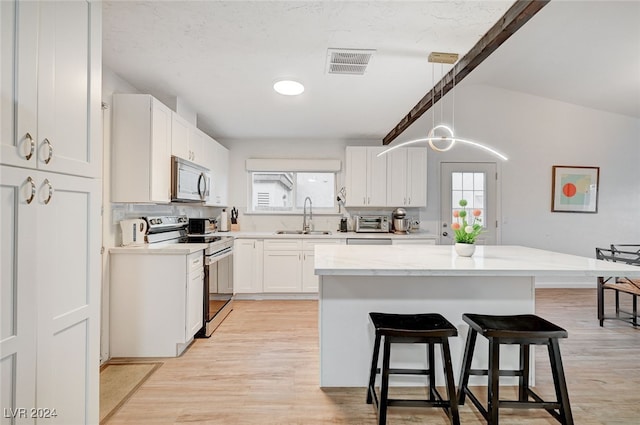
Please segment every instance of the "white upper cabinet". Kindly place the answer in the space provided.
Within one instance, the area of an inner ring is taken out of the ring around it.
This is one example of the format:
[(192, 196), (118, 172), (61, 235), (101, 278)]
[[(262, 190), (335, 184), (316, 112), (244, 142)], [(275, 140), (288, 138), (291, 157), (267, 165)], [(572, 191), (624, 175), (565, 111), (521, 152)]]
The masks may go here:
[(92, 54), (91, 48), (100, 48), (101, 32), (100, 5), (89, 2), (3, 2), (1, 3), (2, 53), (1, 86), (2, 98), (0, 156), (2, 163), (89, 177), (101, 177), (101, 150), (92, 148), (91, 142), (94, 137), (101, 137), (101, 114), (99, 106), (101, 97), (101, 55)]
[(385, 147), (353, 147), (351, 146), (346, 148), (346, 184), (347, 194), (346, 205), (352, 207), (357, 206), (378, 207), (387, 205), (387, 160), (386, 156), (378, 157), (377, 155), (385, 149)]
[(207, 159), (206, 167), (210, 169), (212, 177), (212, 186), (208, 200), (206, 201), (206, 205), (211, 206), (228, 206), (228, 190), (229, 154), (229, 150), (213, 139), (208, 137), (205, 143), (205, 156)]
[(171, 199), (171, 182), (172, 110), (151, 96), (144, 94), (115, 94), (113, 99), (112, 172), (111, 202), (120, 202), (169, 203)]
[(206, 143), (210, 140), (209, 136), (207, 135), (199, 129), (193, 126), (189, 126), (189, 151), (191, 157), (190, 160), (208, 169), (211, 169), (211, 165), (206, 155), (205, 150)]
[(200, 165), (209, 168), (205, 152), (205, 145), (207, 136), (200, 130), (176, 113), (172, 112), (172, 134), (171, 153), (173, 155)]
[(172, 112), (171, 142), (171, 154), (180, 158), (191, 161), (191, 152), (189, 146), (189, 136), (191, 124), (174, 112)]
[(388, 175), (387, 186), (387, 206), (425, 207), (426, 203), (427, 153), (425, 148), (415, 147), (399, 148), (387, 154)]

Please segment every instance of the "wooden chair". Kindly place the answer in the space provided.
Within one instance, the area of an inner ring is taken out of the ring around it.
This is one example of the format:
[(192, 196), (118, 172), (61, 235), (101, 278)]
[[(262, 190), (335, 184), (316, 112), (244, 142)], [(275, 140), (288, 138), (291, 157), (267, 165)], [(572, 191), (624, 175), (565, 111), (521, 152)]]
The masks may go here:
[[(598, 277), (597, 288), (598, 317), (601, 328), (605, 319), (616, 319), (631, 323), (635, 328), (640, 325), (638, 318), (637, 298), (640, 294), (640, 279), (637, 278), (633, 279), (625, 277)], [(611, 244), (610, 249), (596, 248), (596, 258), (601, 260), (617, 262), (631, 265), (640, 266), (640, 245), (630, 244)], [(615, 316), (605, 315), (604, 306), (605, 296), (606, 290), (612, 290), (615, 295)], [(620, 293), (625, 293), (631, 295), (632, 299), (632, 311), (627, 311), (620, 308)]]

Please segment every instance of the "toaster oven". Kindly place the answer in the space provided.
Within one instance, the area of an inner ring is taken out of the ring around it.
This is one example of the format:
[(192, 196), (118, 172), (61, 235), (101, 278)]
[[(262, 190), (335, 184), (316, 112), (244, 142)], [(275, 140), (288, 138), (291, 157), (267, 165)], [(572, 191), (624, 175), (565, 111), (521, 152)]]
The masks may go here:
[(387, 233), (390, 231), (389, 222), (389, 217), (381, 215), (368, 215), (366, 216), (355, 216), (355, 232), (363, 233), (367, 232), (378, 233)]

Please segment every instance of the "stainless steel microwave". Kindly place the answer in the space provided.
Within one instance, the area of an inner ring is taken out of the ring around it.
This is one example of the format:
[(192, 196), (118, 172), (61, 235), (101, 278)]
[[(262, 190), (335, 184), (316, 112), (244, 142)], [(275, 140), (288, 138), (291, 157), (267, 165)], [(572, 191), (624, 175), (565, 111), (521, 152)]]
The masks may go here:
[(209, 170), (194, 163), (190, 162), (178, 157), (172, 156), (172, 193), (171, 200), (175, 202), (201, 202), (206, 201), (209, 196), (211, 184), (211, 176)]
[(362, 233), (367, 232), (372, 232), (387, 233), (390, 231), (389, 222), (389, 217), (381, 215), (370, 215), (366, 216), (355, 216), (355, 232), (358, 232)]

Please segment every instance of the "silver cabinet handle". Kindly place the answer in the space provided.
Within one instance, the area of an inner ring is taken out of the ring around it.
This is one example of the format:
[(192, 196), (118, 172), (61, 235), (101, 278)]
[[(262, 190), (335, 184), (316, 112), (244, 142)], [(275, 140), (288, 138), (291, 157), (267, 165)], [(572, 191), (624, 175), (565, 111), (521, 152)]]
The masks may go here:
[(408, 205), (411, 205), (411, 199), (409, 196), (408, 201)]
[(25, 159), (29, 161), (32, 157), (35, 151), (35, 142), (29, 132), (27, 132), (24, 137), (24, 138), (29, 140), (30, 145), (30, 149), (28, 154), (25, 155)]
[(44, 184), (48, 185), (48, 196), (46, 200), (44, 202), (45, 205), (49, 204), (52, 198), (53, 193), (53, 189), (52, 185), (48, 179), (44, 179)]
[(45, 143), (48, 145), (48, 149), (49, 151), (48, 156), (44, 161), (45, 164), (48, 164), (52, 158), (53, 154), (53, 148), (51, 142), (46, 138), (45, 138), (43, 143)]
[(30, 175), (27, 179), (27, 181), (31, 186), (31, 192), (30, 196), (26, 201), (27, 204), (31, 204), (36, 194), (36, 186), (34, 181), (32, 177)]

